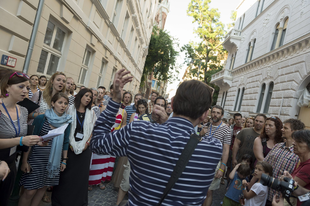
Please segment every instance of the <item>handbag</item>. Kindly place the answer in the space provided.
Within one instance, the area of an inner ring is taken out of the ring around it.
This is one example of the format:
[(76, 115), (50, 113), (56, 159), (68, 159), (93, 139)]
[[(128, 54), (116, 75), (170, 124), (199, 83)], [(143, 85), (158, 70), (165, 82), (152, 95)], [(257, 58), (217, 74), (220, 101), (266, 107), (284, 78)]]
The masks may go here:
[(169, 180), (164, 191), (160, 200), (157, 206), (160, 206), (163, 201), (166, 197), (181, 175), (185, 168), (188, 162), (192, 155), (192, 154), (196, 147), (199, 141), (200, 143), (201, 139), (202, 138), (195, 133), (193, 133), (190, 137), (179, 158), (176, 164)]

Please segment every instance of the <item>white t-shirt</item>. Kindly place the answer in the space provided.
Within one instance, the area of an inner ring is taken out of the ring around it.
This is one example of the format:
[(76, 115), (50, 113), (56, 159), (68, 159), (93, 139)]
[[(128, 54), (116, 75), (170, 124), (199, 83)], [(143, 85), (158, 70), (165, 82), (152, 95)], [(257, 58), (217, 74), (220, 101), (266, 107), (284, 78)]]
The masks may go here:
[(260, 183), (255, 183), (251, 188), (252, 191), (257, 195), (253, 197), (253, 198), (245, 200), (245, 206), (265, 206), (268, 194), (268, 187), (263, 185)]

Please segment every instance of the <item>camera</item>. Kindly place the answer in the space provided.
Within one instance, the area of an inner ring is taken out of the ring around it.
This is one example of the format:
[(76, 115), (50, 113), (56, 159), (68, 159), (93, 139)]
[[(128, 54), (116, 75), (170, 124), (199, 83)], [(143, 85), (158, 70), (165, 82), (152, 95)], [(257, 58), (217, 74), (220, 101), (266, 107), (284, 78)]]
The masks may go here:
[(292, 179), (285, 177), (284, 177), (283, 181), (278, 180), (280, 179), (274, 178), (265, 174), (262, 174), (260, 183), (264, 185), (265, 186), (267, 186), (277, 191), (280, 191), (285, 199), (290, 203), (289, 200), (289, 198), (294, 190), (294, 185), (295, 181)]

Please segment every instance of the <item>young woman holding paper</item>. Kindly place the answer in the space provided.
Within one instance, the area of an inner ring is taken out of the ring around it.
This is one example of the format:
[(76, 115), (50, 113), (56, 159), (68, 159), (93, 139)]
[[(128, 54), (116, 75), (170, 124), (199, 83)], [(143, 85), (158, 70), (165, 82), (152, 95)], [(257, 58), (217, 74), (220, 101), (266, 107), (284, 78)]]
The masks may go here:
[(10, 170), (11, 171), (4, 180), (0, 183), (0, 203), (5, 206), (8, 205), (8, 201), (12, 191), (16, 175), (16, 166), (15, 162), (16, 156), (16, 151), (17, 145), (21, 145), (31, 146), (37, 144), (40, 140), (40, 136), (34, 135), (26, 136), (27, 132), (27, 119), (28, 113), (27, 109), (21, 106), (17, 105), (17, 102), (22, 101), (26, 96), (28, 92), (27, 87), (28, 80), (29, 78), (25, 73), (9, 71), (2, 74), (0, 83), (1, 87), (1, 94), (5, 97), (1, 99), (0, 110), (0, 160), (4, 161), (7, 163)]
[(93, 94), (91, 90), (86, 88), (79, 91), (75, 98), (74, 105), (69, 106), (68, 112), (72, 117), (72, 125), (69, 138), (70, 149), (68, 151), (68, 160), (66, 170), (61, 174), (59, 184), (53, 188), (52, 199), (52, 206), (65, 206), (69, 205), (80, 206), (88, 205), (88, 192), (87, 188), (88, 184), (88, 179), (91, 155), (91, 149), (89, 148), (89, 144), (92, 134), (93, 128), (97, 118), (94, 111), (91, 110)]
[(63, 93), (56, 93), (51, 100), (51, 104), (52, 108), (47, 110), (44, 115), (40, 115), (35, 118), (33, 124), (35, 127), (34, 133), (42, 136), (46, 135), (49, 131), (57, 128), (65, 124), (69, 124), (64, 132), (65, 133), (55, 137), (48, 142), (47, 146), (43, 147), (33, 146), (30, 152), (26, 152), (23, 156), (21, 169), (24, 173), (21, 178), (20, 184), (24, 186), (25, 190), (19, 201), (19, 206), (32, 206), (39, 205), (47, 186), (53, 186), (58, 185), (59, 181), (60, 172), (63, 172), (66, 168), (68, 158), (67, 153), (69, 144), (70, 124), (72, 121), (72, 117), (65, 112), (69, 101), (67, 95)]

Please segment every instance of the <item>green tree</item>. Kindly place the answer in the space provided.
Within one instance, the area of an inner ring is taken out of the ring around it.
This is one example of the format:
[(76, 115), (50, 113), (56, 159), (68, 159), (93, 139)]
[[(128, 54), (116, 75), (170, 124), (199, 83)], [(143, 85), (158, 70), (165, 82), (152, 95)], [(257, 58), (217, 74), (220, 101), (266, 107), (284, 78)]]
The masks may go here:
[(171, 37), (169, 33), (163, 30), (158, 28), (155, 26), (153, 29), (149, 46), (148, 55), (146, 59), (144, 68), (141, 80), (140, 87), (146, 86), (147, 76), (153, 73), (154, 77), (159, 81), (167, 81), (165, 80), (171, 81), (174, 77), (174, 73), (173, 71), (177, 69), (176, 64), (176, 59), (179, 53), (174, 48), (178, 46), (176, 38)]
[(188, 74), (191, 78), (197, 76), (201, 80), (215, 88), (215, 92), (213, 98), (213, 104), (216, 104), (219, 89), (216, 85), (210, 84), (211, 79), (211, 75), (221, 70), (223, 66), (222, 67), (222, 62), (227, 56), (227, 51), (223, 49), (221, 44), (226, 33), (225, 29), (225, 25), (219, 20), (220, 14), (217, 9), (211, 8), (210, 7), (211, 0), (191, 0), (188, 6), (187, 15), (193, 17), (193, 23), (197, 24), (197, 28), (193, 32), (199, 36), (200, 42), (198, 43), (190, 42), (182, 47), (180, 51), (184, 51), (186, 56), (185, 63), (191, 68)]
[(235, 23), (237, 15), (237, 11), (232, 10), (231, 13), (231, 17), (229, 18), (233, 21), (227, 25), (228, 29), (229, 30), (235, 26)]

